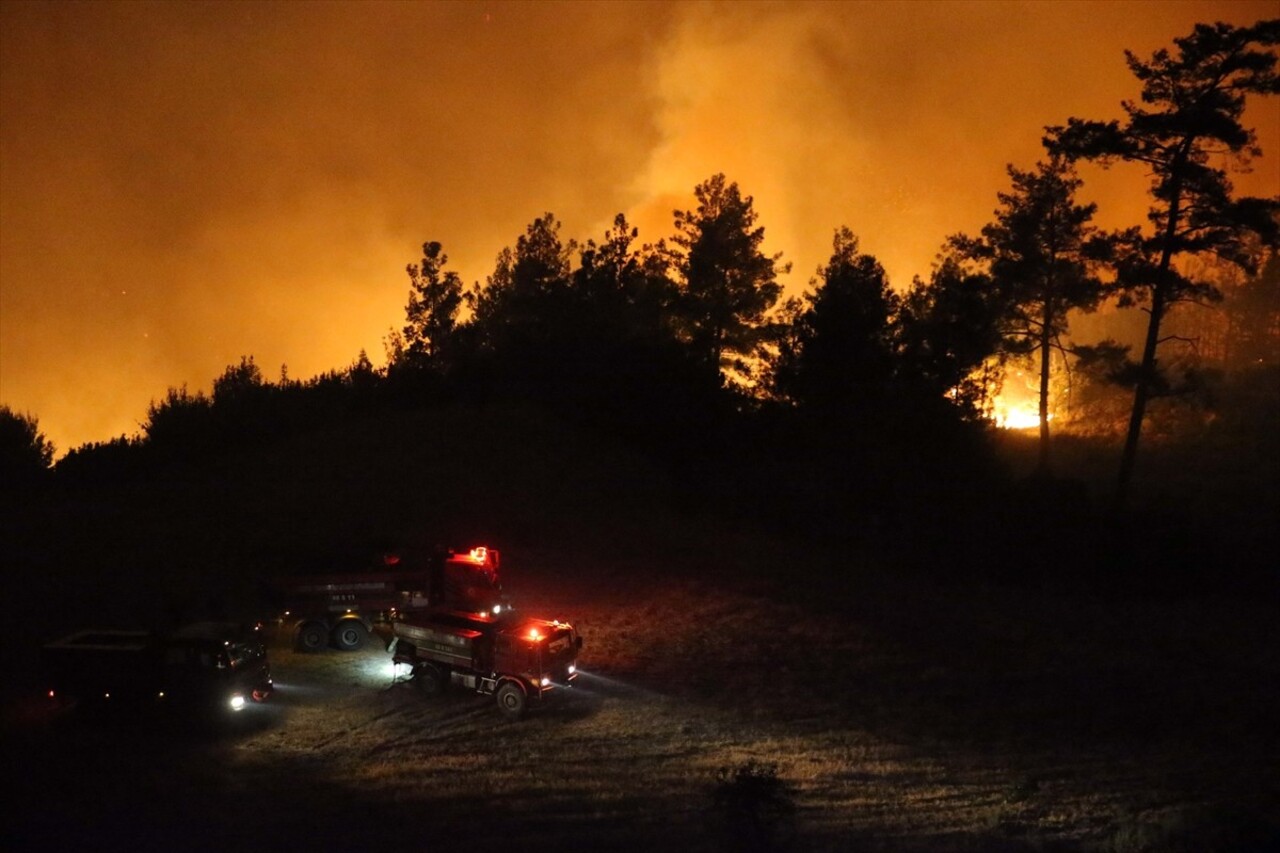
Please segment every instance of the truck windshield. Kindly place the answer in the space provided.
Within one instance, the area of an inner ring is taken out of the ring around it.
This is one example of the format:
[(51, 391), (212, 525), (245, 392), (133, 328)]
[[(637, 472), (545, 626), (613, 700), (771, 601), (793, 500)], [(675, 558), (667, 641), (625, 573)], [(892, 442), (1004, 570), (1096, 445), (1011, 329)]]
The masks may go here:
[(236, 643), (226, 648), (231, 667), (235, 668), (264, 656), (264, 650), (261, 645), (254, 643)]
[(547, 648), (550, 655), (554, 656), (568, 649), (572, 644), (572, 631), (567, 628), (561, 628), (552, 633), (548, 639)]

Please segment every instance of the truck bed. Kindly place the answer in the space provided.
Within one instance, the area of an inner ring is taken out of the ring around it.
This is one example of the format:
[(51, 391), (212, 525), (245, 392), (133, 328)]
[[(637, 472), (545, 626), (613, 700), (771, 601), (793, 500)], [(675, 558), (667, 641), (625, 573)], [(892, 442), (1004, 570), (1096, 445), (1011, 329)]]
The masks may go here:
[(149, 697), (158, 689), (158, 657), (153, 636), (145, 632), (101, 629), (90, 629), (77, 632), (45, 646), (42, 651), (42, 662), (52, 689), (56, 695), (79, 699), (114, 699), (120, 701), (131, 701)]

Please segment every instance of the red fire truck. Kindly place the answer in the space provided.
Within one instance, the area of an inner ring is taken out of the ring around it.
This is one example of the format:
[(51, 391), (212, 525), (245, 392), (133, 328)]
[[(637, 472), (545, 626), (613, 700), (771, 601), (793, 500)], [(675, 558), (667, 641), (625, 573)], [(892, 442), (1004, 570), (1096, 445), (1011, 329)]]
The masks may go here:
[(279, 614), (275, 622), (283, 636), (289, 637), (298, 651), (317, 652), (331, 646), (340, 650), (353, 651), (363, 647), (375, 625), (417, 612), (448, 609), (497, 615), (508, 605), (498, 580), (499, 552), (482, 546), (461, 552), (439, 550), (423, 560), (413, 561), (389, 554), (379, 567), (372, 570), (285, 577), (271, 583)]
[(583, 642), (571, 623), (519, 616), (513, 611), (494, 613), (431, 610), (405, 614), (378, 627), (396, 664), (407, 668), (414, 683), (428, 695), (438, 694), (451, 684), (458, 684), (477, 693), (494, 696), (500, 711), (512, 720), (522, 717), (530, 707), (540, 705), (555, 689), (568, 686), (577, 676), (577, 657)]

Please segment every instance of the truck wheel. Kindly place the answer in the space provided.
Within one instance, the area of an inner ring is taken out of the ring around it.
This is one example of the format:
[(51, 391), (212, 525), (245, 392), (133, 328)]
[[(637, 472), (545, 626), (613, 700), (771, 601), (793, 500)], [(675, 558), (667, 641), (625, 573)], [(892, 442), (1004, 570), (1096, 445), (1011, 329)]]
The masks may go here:
[(368, 631), (360, 621), (353, 619), (348, 619), (339, 623), (333, 630), (332, 637), (333, 643), (340, 651), (355, 651), (363, 647), (368, 638)]
[(518, 720), (524, 716), (527, 706), (527, 695), (523, 686), (516, 682), (508, 680), (499, 687), (496, 693), (496, 699), (500, 712), (509, 719)]
[(295, 640), (295, 647), (299, 652), (313, 653), (321, 651), (327, 644), (328, 636), (323, 624), (314, 622), (304, 624), (297, 629)]
[(447, 673), (439, 667), (430, 663), (422, 663), (415, 667), (413, 677), (413, 684), (426, 696), (437, 696), (444, 692), (447, 681)]

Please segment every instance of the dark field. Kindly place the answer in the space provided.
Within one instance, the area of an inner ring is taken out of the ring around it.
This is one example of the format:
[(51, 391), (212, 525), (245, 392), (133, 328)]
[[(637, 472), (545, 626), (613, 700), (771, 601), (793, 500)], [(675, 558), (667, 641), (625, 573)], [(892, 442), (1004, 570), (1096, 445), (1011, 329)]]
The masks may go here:
[[(10, 781), (5, 850), (528, 850), (554, 846), (584, 850), (1263, 850), (1280, 840), (1280, 622), (1269, 605), (1215, 597), (1158, 601), (1090, 596), (872, 572), (858, 559), (811, 555), (755, 537), (727, 537), (706, 554), (675, 550), (662, 561), (591, 558), (569, 550), (509, 548), (504, 554), (507, 587), (523, 610), (572, 620), (585, 636), (581, 679), (549, 708), (520, 723), (505, 723), (488, 700), (460, 691), (429, 699), (385, 672), (388, 657), (376, 641), (359, 653), (304, 656), (272, 644), (278, 694), (222, 728), (51, 717), (33, 691), (10, 689), (5, 711), (5, 763)], [(15, 672), (31, 674), (25, 638), (9, 636), (5, 653)]]

